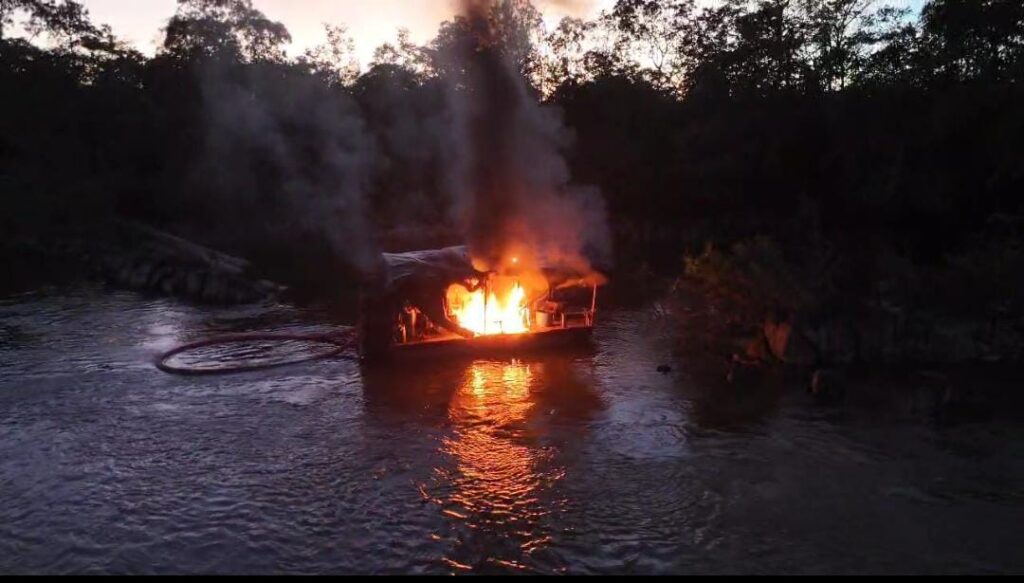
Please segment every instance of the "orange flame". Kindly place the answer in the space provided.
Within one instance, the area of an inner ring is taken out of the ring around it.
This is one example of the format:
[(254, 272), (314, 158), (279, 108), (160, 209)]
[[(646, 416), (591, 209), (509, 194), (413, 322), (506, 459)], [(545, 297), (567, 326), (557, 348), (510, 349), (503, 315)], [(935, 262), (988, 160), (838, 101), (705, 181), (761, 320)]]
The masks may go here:
[(470, 292), (465, 286), (458, 284), (450, 286), (447, 295), (449, 309), (456, 322), (461, 326), (481, 336), (508, 334), (523, 334), (530, 330), (530, 317), (525, 290), (519, 281), (505, 277), (492, 277), (487, 288)]

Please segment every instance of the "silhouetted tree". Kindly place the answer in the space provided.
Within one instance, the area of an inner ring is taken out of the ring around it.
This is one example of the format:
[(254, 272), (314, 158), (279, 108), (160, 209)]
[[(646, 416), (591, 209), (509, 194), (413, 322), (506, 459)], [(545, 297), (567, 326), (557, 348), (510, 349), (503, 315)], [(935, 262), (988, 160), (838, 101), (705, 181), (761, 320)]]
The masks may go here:
[(839, 90), (844, 89), (863, 65), (870, 43), (873, 39), (871, 28), (874, 24), (876, 0), (800, 0), (800, 9), (805, 23), (812, 67), (819, 83), (824, 89)]
[(544, 93), (548, 94), (555, 90), (560, 84), (581, 82), (592, 77), (586, 66), (585, 59), (590, 49), (589, 38), (596, 24), (592, 22), (577, 18), (566, 17), (561, 20), (556, 28), (546, 37), (545, 44), (548, 50), (545, 61), (542, 84)]
[(308, 67), (314, 74), (319, 75), (326, 79), (329, 84), (351, 85), (359, 77), (360, 68), (357, 56), (355, 52), (355, 44), (346, 27), (324, 24), (327, 38), (325, 43), (307, 50), (303, 56), (299, 57), (299, 63)]
[[(89, 223), (108, 216), (129, 216), (221, 239), (242, 249), (257, 238), (264, 256), (292, 257), (327, 247), (302, 225), (274, 228), (294, 201), (326, 201), (355, 181), (366, 191), (367, 212), (377, 226), (440, 225), (449, 214), (453, 152), (452, 96), (464, 98), (483, 31), (489, 58), (498, 55), (534, 84), (540, 97), (561, 109), (576, 138), (569, 157), (575, 179), (602, 187), (623, 252), (674, 268), (684, 248), (768, 233), (789, 249), (830, 248), (856, 258), (867, 245), (937, 262), (969, 242), (993, 215), (1022, 214), (1023, 158), (1024, 6), (1015, 0), (928, 0), (920, 18), (876, 0), (728, 0), (711, 4), (686, 0), (622, 0), (594, 19), (566, 19), (548, 32), (536, 8), (525, 0), (499, 1), (480, 23), (460, 16), (442, 24), (435, 38), (419, 47), (405, 31), (376, 50), (370, 68), (358, 71), (351, 40), (342, 26), (329, 26), (327, 42), (294, 59), (285, 57), (288, 31), (247, 0), (180, 0), (159, 53), (150, 59), (119, 44), (107, 28), (91, 23), (81, 3), (64, 0), (0, 0), (0, 219), (5, 226)], [(46, 35), (44, 47), (10, 34), (14, 22), (27, 22), (30, 35)], [(321, 119), (343, 120), (346, 132), (328, 132)], [(247, 116), (243, 125), (224, 112)], [(290, 228), (305, 234), (287, 240)], [(343, 173), (333, 165), (350, 159)]]
[(922, 14), (923, 40), (936, 76), (945, 81), (983, 80), (991, 82), (1021, 81), (1021, 64), (1024, 59), (1024, 3), (1016, 0), (932, 0), (925, 5)]
[(16, 13), (23, 13), (27, 18), (27, 26), (31, 32), (45, 31), (57, 34), (77, 37), (90, 34), (95, 34), (97, 30), (88, 19), (87, 12), (81, 4), (72, 0), (0, 0), (0, 40), (3, 40), (5, 28), (13, 23), (13, 19)]
[[(423, 56), (429, 74), (452, 80), (455, 86), (460, 86), (467, 73), (468, 56), (474, 54), (482, 42), (499, 55), (501, 59), (512, 64), (524, 78), (534, 81), (542, 78), (542, 62), (537, 48), (544, 38), (543, 20), (540, 13), (529, 0), (502, 0), (494, 3), (483, 17), (486, 22), (472, 23), (462, 15), (441, 24), (438, 34), (425, 50)], [(483, 26), (486, 30), (474, 30), (473, 26)], [(481, 32), (486, 34), (486, 39), (480, 39)]]
[(385, 43), (376, 48), (370, 66), (387, 65), (397, 66), (412, 72), (421, 77), (427, 75), (430, 66), (425, 49), (412, 42), (408, 29), (402, 28), (397, 31), (397, 37), (394, 43)]
[(164, 52), (177, 57), (214, 56), (226, 59), (254, 61), (284, 61), (283, 45), (291, 41), (291, 36), (283, 24), (269, 19), (260, 11), (253, 7), (251, 0), (178, 0), (178, 10), (165, 29)]
[(802, 90), (806, 85), (811, 68), (801, 57), (807, 38), (806, 31), (799, 20), (791, 15), (791, 4), (789, 0), (761, 0), (752, 11), (741, 14), (735, 20), (737, 39), (736, 46), (726, 58), (725, 64), (733, 86), (740, 94), (761, 95), (783, 91)]
[[(687, 53), (682, 46), (687, 36), (692, 33), (691, 26), (695, 4), (693, 0), (618, 0), (609, 16), (621, 34), (616, 40), (615, 49), (618, 63), (639, 63), (640, 67), (633, 70), (653, 85), (665, 89), (679, 89), (692, 66)], [(632, 67), (619, 64), (619, 69), (627, 71)]]
[(920, 30), (915, 21), (909, 20), (909, 10), (890, 7), (883, 7), (875, 13), (870, 42), (872, 49), (865, 57), (860, 70), (854, 72), (857, 83), (863, 86), (893, 87), (902, 85), (920, 87), (930, 75), (922, 61), (923, 54)]

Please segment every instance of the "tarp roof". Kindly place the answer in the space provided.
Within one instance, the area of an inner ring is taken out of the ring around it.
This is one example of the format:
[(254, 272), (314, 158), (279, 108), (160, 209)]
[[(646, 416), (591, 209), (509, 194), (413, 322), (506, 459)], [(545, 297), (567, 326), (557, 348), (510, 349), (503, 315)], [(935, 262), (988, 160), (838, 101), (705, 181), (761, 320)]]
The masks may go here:
[(409, 283), (433, 280), (441, 280), (447, 283), (452, 283), (479, 276), (479, 272), (474, 270), (467, 246), (460, 246), (434, 250), (427, 250), (402, 253), (384, 253), (383, 258), (386, 269), (385, 284), (387, 290), (396, 290)]
[[(449, 284), (484, 275), (473, 267), (471, 256), (467, 246), (458, 246), (441, 249), (417, 251), (402, 253), (382, 253), (384, 270), (382, 282), (387, 292), (392, 292), (410, 284), (417, 285), (431, 282)], [(570, 280), (591, 276), (593, 273), (583, 273), (564, 266), (546, 265), (542, 267), (551, 285), (557, 285)], [(594, 280), (600, 283), (602, 279), (598, 275)]]

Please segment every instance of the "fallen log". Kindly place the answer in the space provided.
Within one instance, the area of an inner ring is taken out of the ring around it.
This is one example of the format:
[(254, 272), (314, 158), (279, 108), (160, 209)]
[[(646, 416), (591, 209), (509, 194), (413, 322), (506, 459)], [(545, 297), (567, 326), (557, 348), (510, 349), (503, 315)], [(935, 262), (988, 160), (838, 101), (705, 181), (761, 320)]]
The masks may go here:
[(181, 298), (193, 302), (225, 305), (248, 303), (275, 298), (285, 291), (285, 287), (259, 278), (248, 260), (221, 252), (146, 225), (118, 220), (115, 224), (115, 239), (98, 254), (102, 259), (96, 264), (105, 280), (118, 287)]
[(188, 262), (204, 265), (220, 272), (242, 275), (248, 274), (252, 268), (251, 263), (247, 260), (229, 255), (203, 246), (174, 235), (164, 232), (143, 224), (120, 220), (114, 221), (121, 235), (151, 245), (155, 249), (172, 255)]

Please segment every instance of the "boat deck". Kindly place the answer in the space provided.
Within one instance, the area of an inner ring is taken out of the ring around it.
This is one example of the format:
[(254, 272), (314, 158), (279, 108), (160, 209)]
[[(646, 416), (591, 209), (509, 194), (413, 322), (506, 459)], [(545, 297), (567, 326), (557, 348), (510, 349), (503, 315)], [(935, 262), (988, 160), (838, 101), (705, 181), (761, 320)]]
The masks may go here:
[(481, 336), (470, 339), (455, 335), (446, 335), (403, 344), (396, 344), (391, 351), (397, 356), (437, 356), (449, 354), (486, 354), (523, 352), (544, 349), (567, 344), (581, 343), (589, 341), (593, 330), (592, 326), (580, 324), (552, 328), (520, 334)]

